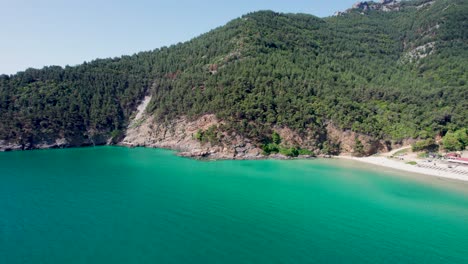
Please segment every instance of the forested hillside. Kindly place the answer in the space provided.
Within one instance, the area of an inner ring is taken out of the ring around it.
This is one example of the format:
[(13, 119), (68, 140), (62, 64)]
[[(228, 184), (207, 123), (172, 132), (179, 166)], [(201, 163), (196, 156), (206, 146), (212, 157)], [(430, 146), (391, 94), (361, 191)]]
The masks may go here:
[(29, 69), (16, 75), (0, 77), (0, 141), (19, 144), (26, 148), (33, 148), (36, 143), (64, 138), (71, 142), (102, 144), (113, 138), (116, 142), (124, 132), (136, 107), (145, 94), (152, 94), (152, 100), (147, 110), (159, 121), (168, 123), (181, 116), (194, 120), (206, 114), (215, 114), (225, 124), (220, 128), (224, 132), (234, 131), (261, 146), (270, 142), (274, 127), (285, 127), (315, 140), (314, 144), (322, 149), (330, 143), (325, 126), (332, 124), (342, 130), (349, 130), (381, 140), (428, 139), (468, 127), (468, 2), (463, 0), (417, 1), (394, 2), (391, 11), (355, 8), (336, 16), (322, 19), (308, 14), (282, 14), (269, 11), (261, 11), (245, 15), (188, 42), (120, 58), (98, 60), (73, 67), (47, 67), (41, 70)]

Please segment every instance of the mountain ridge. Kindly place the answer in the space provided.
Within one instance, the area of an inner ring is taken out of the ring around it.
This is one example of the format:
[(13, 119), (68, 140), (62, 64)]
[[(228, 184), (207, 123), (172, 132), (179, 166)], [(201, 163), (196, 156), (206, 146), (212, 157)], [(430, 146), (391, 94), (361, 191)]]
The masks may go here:
[[(288, 129), (295, 140), (283, 140), (279, 147), (286, 149), (304, 149), (311, 153), (353, 151), (358, 141), (363, 141), (366, 149), (362, 154), (369, 154), (415, 140), (440, 137), (449, 131), (465, 128), (467, 112), (466, 56), (466, 2), (454, 0), (438, 0), (422, 8), (404, 8), (397, 12), (383, 12), (371, 9), (365, 17), (358, 12), (351, 12), (343, 16), (323, 18), (302, 14), (284, 14), (268, 11), (250, 13), (185, 43), (114, 59), (102, 59), (74, 67), (48, 67), (41, 70), (30, 70), (10, 76), (0, 76), (0, 115), (4, 121), (0, 126), (0, 140), (5, 149), (20, 149), (118, 143), (124, 138), (136, 109), (145, 95), (152, 95), (147, 110), (147, 118), (159, 126), (168, 127), (177, 120), (197, 121), (207, 115), (214, 115), (219, 122), (212, 128), (202, 128), (200, 134), (209, 134), (210, 140), (197, 140), (195, 135), (190, 135), (197, 149), (216, 149), (217, 154), (225, 148), (233, 149), (231, 140), (248, 141), (252, 149), (265, 151), (272, 142), (272, 134)], [(332, 139), (329, 127), (352, 134), (345, 145), (342, 139)], [(399, 4), (414, 7), (425, 1), (406, 1)], [(287, 133), (280, 137), (287, 138)]]

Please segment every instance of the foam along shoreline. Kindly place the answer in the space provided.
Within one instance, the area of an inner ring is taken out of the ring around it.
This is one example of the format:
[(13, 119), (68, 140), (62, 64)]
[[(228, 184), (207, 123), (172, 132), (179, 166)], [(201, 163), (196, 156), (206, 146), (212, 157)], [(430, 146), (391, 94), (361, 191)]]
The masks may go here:
[(446, 165), (444, 166), (439, 163), (436, 165), (426, 162), (420, 162), (416, 165), (408, 164), (402, 161), (395, 160), (384, 156), (378, 156), (364, 157), (360, 158), (347, 156), (339, 156), (336, 158), (352, 160), (374, 165), (386, 167), (402, 171), (421, 174), (435, 177), (451, 179), (459, 180), (468, 182), (468, 167), (448, 168)]

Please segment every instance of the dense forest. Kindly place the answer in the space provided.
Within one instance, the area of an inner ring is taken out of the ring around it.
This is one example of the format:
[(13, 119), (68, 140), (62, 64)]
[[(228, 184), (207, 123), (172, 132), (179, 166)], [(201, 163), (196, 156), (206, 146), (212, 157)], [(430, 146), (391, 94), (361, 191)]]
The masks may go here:
[(411, 138), (425, 140), (468, 128), (468, 2), (464, 0), (418, 0), (401, 2), (397, 11), (351, 9), (337, 16), (321, 18), (305, 14), (284, 14), (267, 11), (251, 13), (187, 42), (133, 55), (110, 59), (100, 59), (77, 66), (64, 68), (56, 66), (27, 70), (10, 76), (0, 75), (0, 140), (33, 147), (34, 143), (61, 138), (86, 138), (101, 143), (111, 139), (118, 141), (127, 126), (133, 112), (145, 94), (152, 94), (152, 100), (147, 110), (162, 122), (170, 122), (181, 115), (194, 119), (205, 114), (214, 114), (226, 124), (222, 129), (234, 131), (261, 144), (271, 139), (272, 127), (287, 127), (299, 133), (315, 133), (317, 140), (326, 141), (325, 125), (331, 123), (344, 130), (350, 130), (379, 139), (398, 141)]

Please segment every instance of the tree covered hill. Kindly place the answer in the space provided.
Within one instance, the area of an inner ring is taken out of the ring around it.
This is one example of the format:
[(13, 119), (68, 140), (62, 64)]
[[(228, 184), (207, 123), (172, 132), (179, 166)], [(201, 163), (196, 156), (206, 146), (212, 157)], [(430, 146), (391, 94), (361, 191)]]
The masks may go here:
[(26, 148), (33, 148), (37, 143), (62, 138), (77, 144), (104, 143), (111, 139), (118, 140), (125, 130), (136, 107), (145, 94), (152, 94), (152, 100), (147, 110), (159, 121), (168, 123), (181, 116), (195, 119), (206, 114), (214, 114), (225, 123), (223, 130), (236, 132), (260, 145), (271, 140), (272, 127), (286, 127), (303, 135), (311, 135), (319, 149), (328, 141), (326, 126), (331, 123), (343, 130), (349, 130), (378, 139), (396, 141), (413, 138), (426, 139), (444, 135), (448, 132), (468, 127), (468, 2), (463, 0), (418, 0), (393, 3), (395, 9), (389, 10), (353, 8), (337, 16), (322, 19), (306, 14), (283, 14), (267, 11), (251, 13), (187, 42), (151, 51), (113, 59), (101, 59), (73, 67), (46, 67), (40, 70), (32, 69), (13, 75), (0, 77), (0, 141), (19, 144)]

